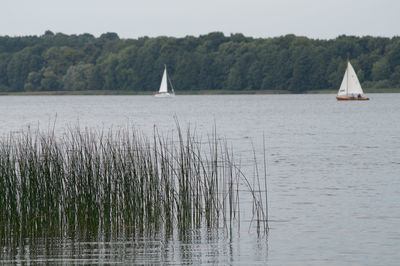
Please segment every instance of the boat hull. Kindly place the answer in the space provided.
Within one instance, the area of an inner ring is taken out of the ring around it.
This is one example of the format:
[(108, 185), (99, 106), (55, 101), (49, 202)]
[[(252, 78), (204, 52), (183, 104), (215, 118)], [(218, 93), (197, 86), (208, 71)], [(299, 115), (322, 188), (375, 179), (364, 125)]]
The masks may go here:
[(164, 98), (170, 97), (174, 97), (176, 95), (171, 93), (170, 93), (166, 92), (168, 93), (158, 93), (154, 94), (155, 97)]
[(342, 96), (338, 96), (335, 98), (339, 101), (365, 101), (370, 99), (367, 97), (354, 97)]

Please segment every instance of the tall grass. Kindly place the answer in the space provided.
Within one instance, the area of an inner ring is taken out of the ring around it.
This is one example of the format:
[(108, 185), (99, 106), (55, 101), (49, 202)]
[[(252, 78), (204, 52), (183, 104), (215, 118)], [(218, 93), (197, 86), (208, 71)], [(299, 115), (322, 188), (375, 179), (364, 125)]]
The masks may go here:
[(264, 225), (264, 231), (268, 231), (267, 220), (267, 209), (263, 207), (261, 193), (254, 188), (233, 159), (233, 152), (226, 141), (218, 138), (215, 132), (204, 141), (189, 128), (183, 133), (177, 122), (176, 134), (161, 135), (155, 127), (153, 136), (149, 138), (137, 130), (128, 128), (116, 131), (111, 130), (107, 132), (76, 128), (67, 130), (64, 134), (57, 136), (52, 132), (28, 131), (10, 135), (0, 141), (0, 239), (8, 239), (17, 237), (54, 235), (60, 236), (73, 232), (96, 233), (130, 231), (149, 232), (163, 230), (170, 233), (174, 230), (185, 231), (203, 226), (212, 227), (223, 226), (232, 230), (232, 221), (239, 220), (239, 183), (244, 183), (250, 192), (255, 206), (253, 217)]

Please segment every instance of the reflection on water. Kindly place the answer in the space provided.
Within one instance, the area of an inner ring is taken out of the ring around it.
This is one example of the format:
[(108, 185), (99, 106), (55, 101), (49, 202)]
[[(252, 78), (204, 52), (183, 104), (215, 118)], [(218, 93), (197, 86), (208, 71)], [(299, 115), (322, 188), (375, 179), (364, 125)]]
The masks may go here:
[(226, 235), (223, 230), (196, 230), (188, 232), (183, 235), (163, 235), (159, 234), (145, 235), (125, 235), (113, 236), (109, 235), (91, 236), (75, 235), (63, 238), (44, 238), (24, 239), (19, 243), (13, 243), (0, 248), (0, 262), (6, 264), (35, 264), (39, 263), (68, 265), (75, 264), (116, 264), (120, 263), (129, 264), (184, 264), (188, 265), (199, 264), (233, 264), (242, 265), (246, 263), (255, 264), (267, 261), (268, 240), (266, 236), (259, 237), (253, 235), (254, 239), (243, 245), (239, 244), (241, 240), (237, 232), (230, 236)]

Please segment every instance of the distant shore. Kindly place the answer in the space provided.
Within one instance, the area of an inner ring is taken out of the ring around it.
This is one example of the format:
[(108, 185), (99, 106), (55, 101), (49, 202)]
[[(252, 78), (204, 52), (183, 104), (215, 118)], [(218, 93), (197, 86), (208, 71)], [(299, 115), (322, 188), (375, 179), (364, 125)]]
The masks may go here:
[[(12, 95), (17, 96), (24, 96), (47, 95), (153, 95), (155, 92), (149, 92), (143, 91), (139, 92), (135, 91), (119, 90), (85, 90), (81, 91), (46, 91), (24, 92), (0, 92), (0, 96)], [(219, 90), (199, 90), (197, 91), (177, 91), (176, 94), (179, 95), (226, 95), (233, 94), (231, 95), (250, 94), (295, 94), (285, 90)], [(374, 93), (400, 93), (400, 88), (392, 88), (388, 89), (364, 89), (365, 94)], [(309, 90), (300, 94), (335, 94), (338, 92), (335, 90)]]

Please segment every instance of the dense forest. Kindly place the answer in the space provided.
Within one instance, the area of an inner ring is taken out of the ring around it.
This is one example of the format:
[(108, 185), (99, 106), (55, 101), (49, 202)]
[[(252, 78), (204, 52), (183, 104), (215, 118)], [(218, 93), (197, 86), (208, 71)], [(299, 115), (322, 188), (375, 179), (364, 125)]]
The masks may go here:
[(297, 93), (315, 90), (336, 90), (340, 85), (344, 72), (348, 55), (364, 88), (400, 88), (400, 38), (340, 36), (330, 40), (317, 40), (291, 35), (272, 38), (253, 38), (237, 34), (226, 36), (218, 31), (197, 37), (187, 36), (183, 38), (165, 37), (129, 39), (120, 39), (116, 33), (105, 33), (97, 38), (90, 34), (68, 35), (46, 31), (42, 36), (9, 37), (5, 36), (0, 37), (0, 92), (76, 90), (118, 90), (138, 92), (157, 90), (165, 63), (176, 91), (215, 90), (284, 90)]

